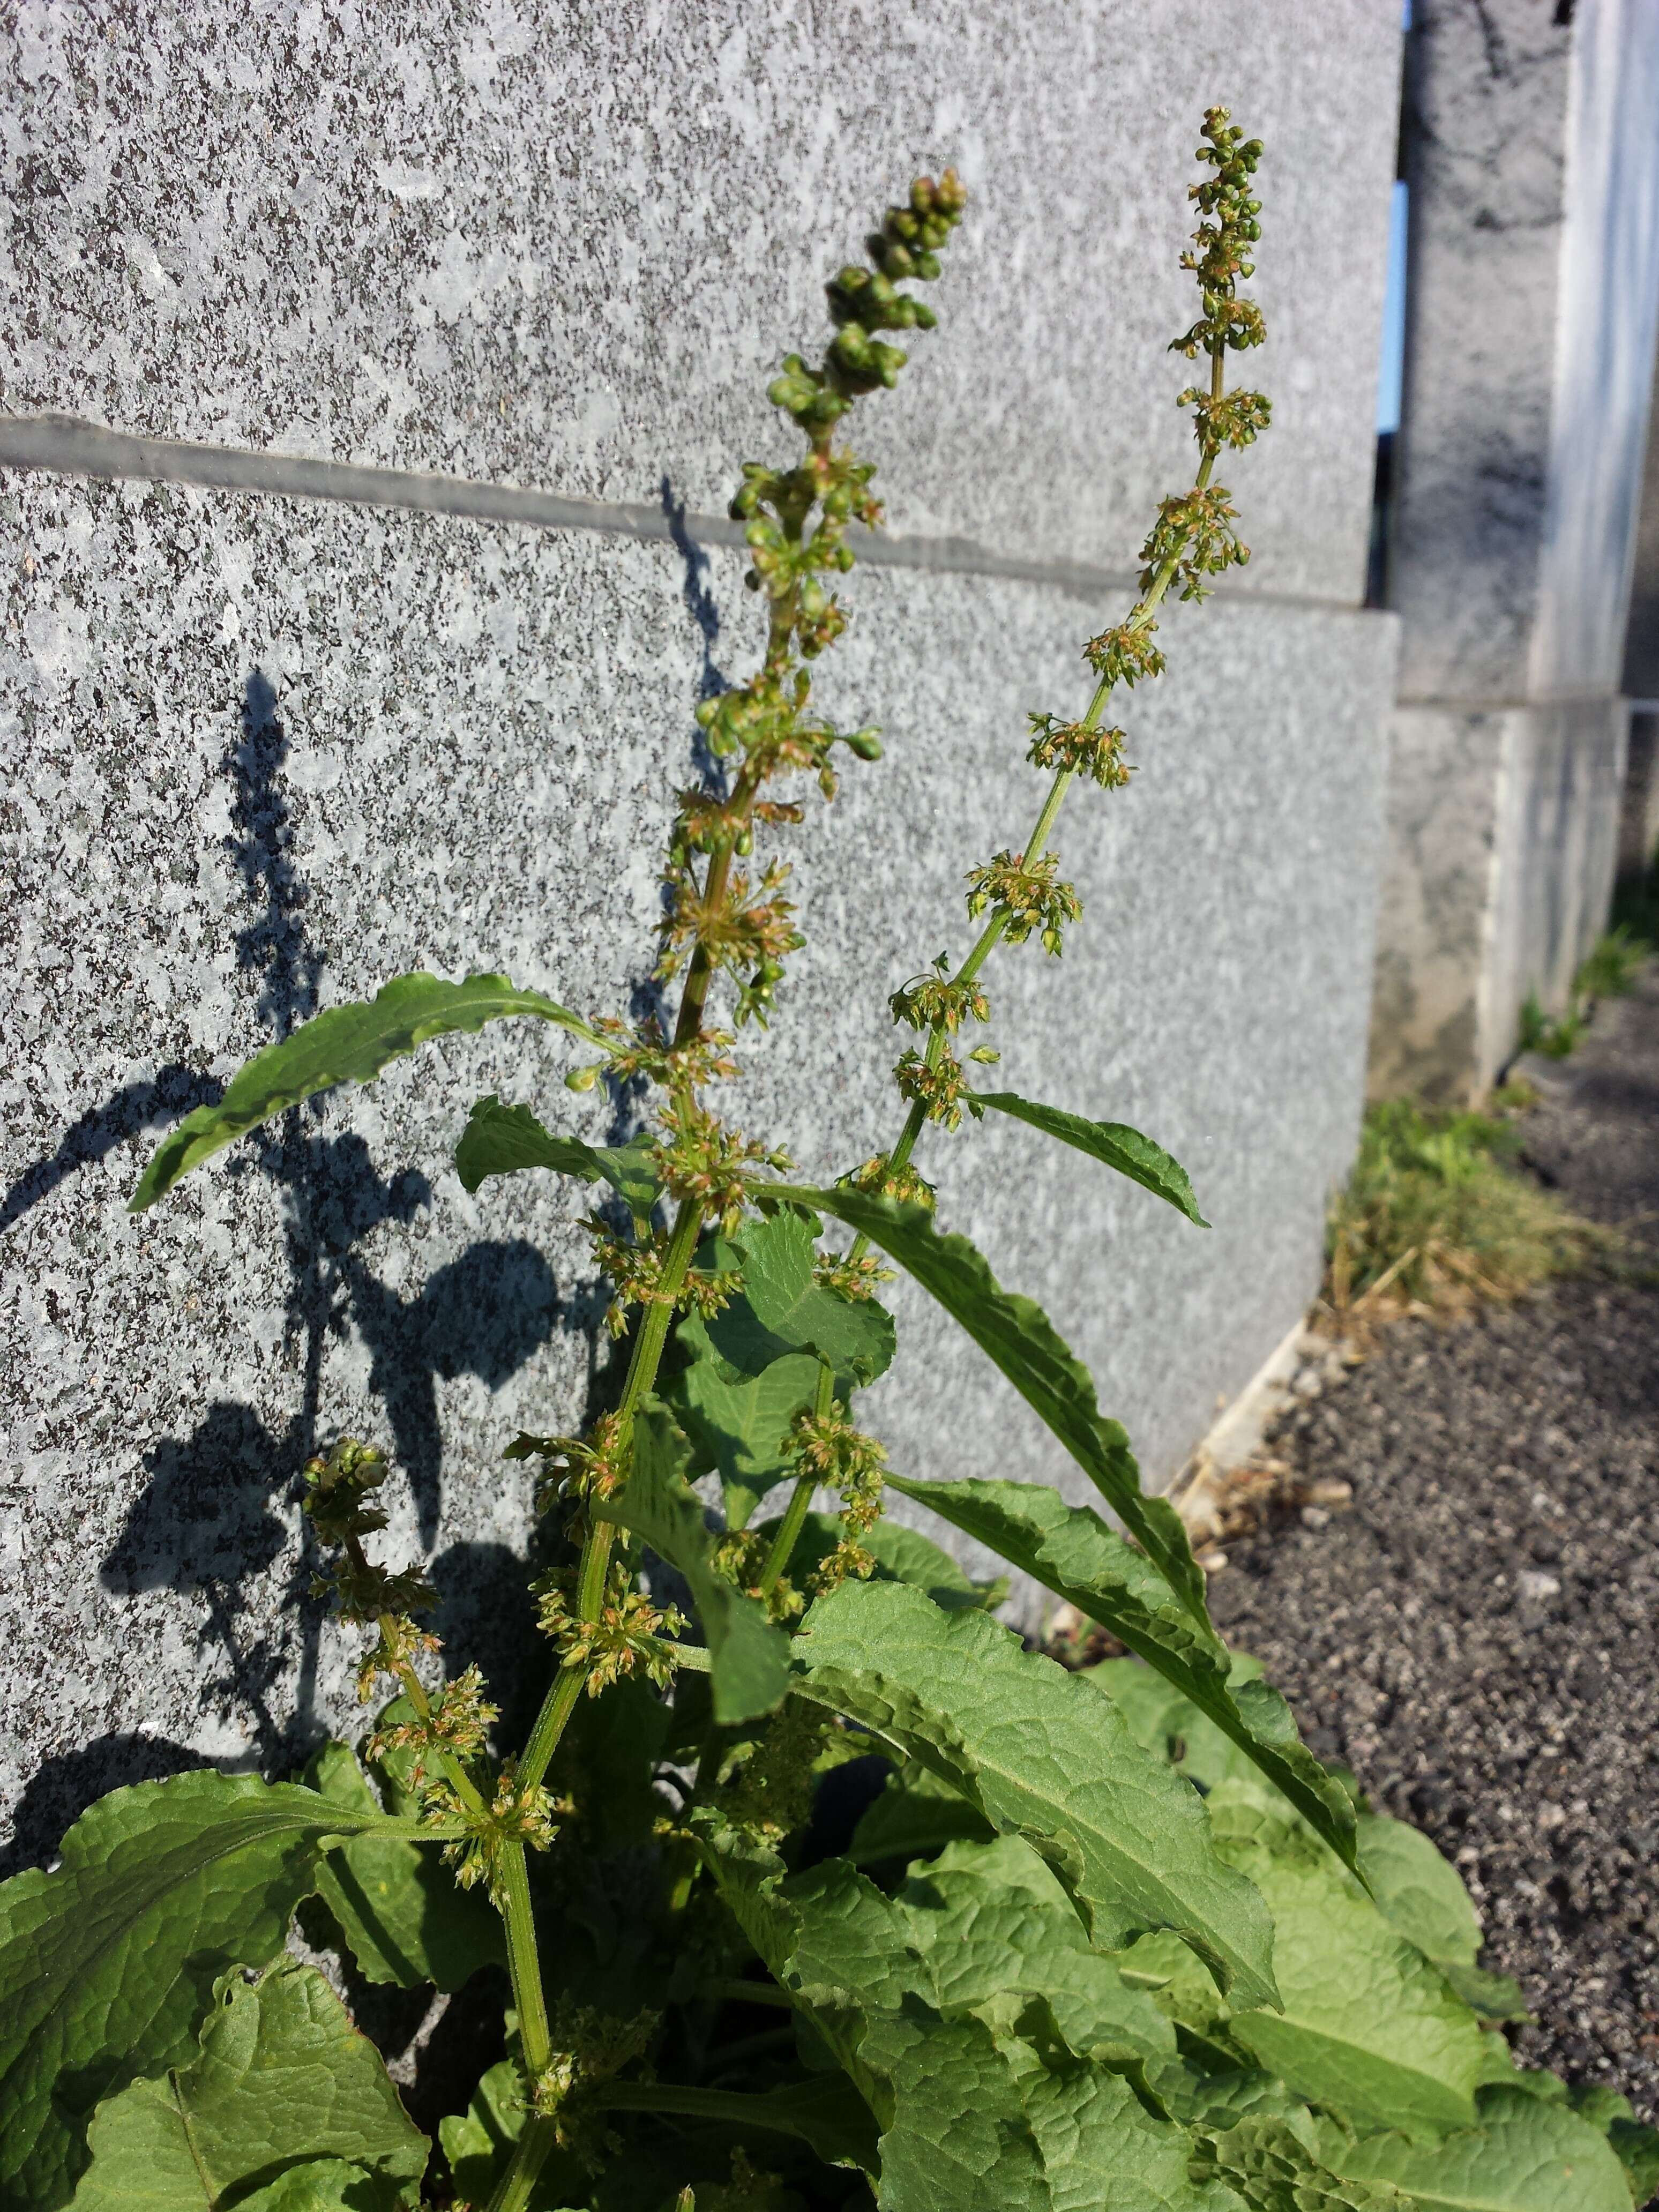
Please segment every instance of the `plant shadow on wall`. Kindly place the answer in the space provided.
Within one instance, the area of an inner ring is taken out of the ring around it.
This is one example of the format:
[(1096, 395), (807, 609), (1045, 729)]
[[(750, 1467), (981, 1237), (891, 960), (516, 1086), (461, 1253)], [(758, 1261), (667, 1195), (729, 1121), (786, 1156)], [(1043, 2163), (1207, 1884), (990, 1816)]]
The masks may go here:
[[(252, 1723), (251, 1751), (267, 1769), (294, 1764), (320, 1729), (314, 1711), (322, 1606), (306, 1595), (318, 1561), (307, 1528), (293, 1577), (294, 1601), (272, 1613), (249, 1603), (250, 1586), (275, 1566), (293, 1540), (282, 1512), (319, 1438), (326, 1346), (355, 1334), (370, 1353), (369, 1388), (380, 1403), (410, 1480), (423, 1547), (439, 1535), (443, 1461), (437, 1382), (470, 1375), (499, 1389), (562, 1328), (586, 1335), (595, 1364), (605, 1297), (589, 1284), (563, 1297), (544, 1257), (525, 1239), (478, 1241), (434, 1273), (410, 1298), (381, 1282), (360, 1248), (384, 1224), (410, 1224), (433, 1195), (426, 1176), (409, 1170), (383, 1179), (360, 1136), (325, 1134), (310, 1103), (258, 1133), (232, 1173), (265, 1176), (283, 1193), (288, 1281), (285, 1322), (301, 1378), (300, 1401), (284, 1426), (272, 1427), (252, 1405), (219, 1399), (188, 1435), (161, 1439), (145, 1454), (146, 1480), (100, 1571), (104, 1589), (123, 1596), (167, 1588), (190, 1595), (202, 1608), (201, 1636), (222, 1655), (222, 1668), (203, 1692)], [(307, 891), (289, 856), (293, 825), (282, 779), (289, 746), (270, 680), (256, 667), (246, 684), (239, 734), (224, 757), (234, 795), (228, 855), (255, 913), (235, 939), (238, 968), (262, 979), (258, 1012), (276, 1039), (315, 1014), (325, 957), (307, 931)], [(26, 1790), (0, 1875), (51, 1856), (67, 1823), (108, 1789), (199, 1764), (201, 1755), (156, 1736), (122, 1731), (45, 1763)], [(506, 1547), (459, 1542), (432, 1561), (447, 1641), (506, 1680), (532, 1635), (532, 1612)], [(18, 1179), (0, 1211), (8, 1226), (76, 1173), (181, 1108), (218, 1100), (222, 1085), (171, 1066), (149, 1082), (129, 1085), (76, 1124), (52, 1156)], [(293, 1718), (280, 1716), (274, 1692), (298, 1661)]]

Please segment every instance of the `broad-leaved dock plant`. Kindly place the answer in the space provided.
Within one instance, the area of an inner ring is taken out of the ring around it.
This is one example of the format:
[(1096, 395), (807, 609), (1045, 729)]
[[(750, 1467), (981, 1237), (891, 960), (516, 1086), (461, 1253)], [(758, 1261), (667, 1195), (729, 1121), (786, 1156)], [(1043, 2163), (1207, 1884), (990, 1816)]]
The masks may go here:
[[(1455, 1871), (1414, 1831), (1376, 1816), (1303, 1745), (1285, 1703), (1221, 1644), (1177, 1514), (1142, 1486), (1128, 1440), (1047, 1315), (935, 1215), (934, 1185), (969, 1120), (1010, 1116), (1201, 1224), (1188, 1176), (1138, 1130), (976, 1084), (996, 956), (1057, 957), (1082, 911), (1056, 842), (1066, 799), (1122, 803), (1129, 695), (1165, 672), (1158, 614), (1248, 558), (1219, 472), (1268, 426), (1268, 401), (1227, 374), (1265, 336), (1248, 283), (1259, 234), (1258, 144), (1215, 108), (1203, 120), (1191, 250), (1200, 309), (1180, 337), (1197, 468), (1151, 521), (1133, 604), (1082, 647), (1091, 683), (1079, 709), (1033, 712), (1023, 744), (1045, 783), (1029, 828), (965, 867), (972, 949), (895, 992), (896, 1112), (891, 1147), (817, 1186), (728, 1113), (740, 1033), (771, 1016), (802, 930), (783, 854), (805, 805), (880, 757), (873, 728), (838, 729), (814, 706), (812, 670), (847, 620), (836, 590), (881, 510), (842, 433), (857, 404), (896, 382), (965, 203), (958, 178), (921, 179), (827, 289), (833, 334), (818, 362), (790, 355), (769, 393), (802, 441), (793, 465), (746, 465), (734, 501), (768, 625), (760, 666), (697, 710), (719, 776), (682, 793), (667, 852), (658, 977), (678, 996), (672, 1021), (579, 1012), (500, 975), (403, 975), (266, 1049), (161, 1143), (132, 1200), (146, 1209), (246, 1133), (336, 1085), (367, 1083), (430, 1038), (513, 1018), (558, 1025), (573, 1041), (570, 1084), (650, 1100), (629, 1141), (591, 1146), (520, 1103), (478, 1098), (455, 1146), (460, 1180), (554, 1174), (614, 1194), (590, 1227), (626, 1370), (580, 1434), (520, 1437), (510, 1450), (538, 1466), (546, 1693), (523, 1741), (500, 1741), (500, 1686), (443, 1668), (424, 1571), (384, 1557), (386, 1458), (343, 1437), (307, 1468), (304, 1503), (337, 1616), (361, 1632), (367, 1735), (325, 1746), (294, 1779), (194, 1772), (114, 1792), (75, 1824), (57, 1866), (0, 1887), (0, 2200), (22, 2212), (302, 2212), (452, 2203), (495, 2211), (1227, 2212), (1401, 2206), (1626, 2212), (1651, 2179), (1656, 2142), (1616, 2100), (1517, 2070), (1498, 2029), (1518, 1993), (1478, 1967), (1479, 1926)], [(859, 1423), (858, 1395), (896, 1357), (881, 1286), (896, 1269), (942, 1304), (1089, 1477), (1099, 1510), (1018, 1480), (915, 1480)], [(429, 2142), (328, 1978), (289, 1947), (301, 1905), (362, 1984), (502, 1990), (502, 2056), (460, 2080)], [(1029, 1649), (945, 1549), (882, 1511), (895, 1492), (1079, 1610), (1130, 1655), (1082, 1674)]]

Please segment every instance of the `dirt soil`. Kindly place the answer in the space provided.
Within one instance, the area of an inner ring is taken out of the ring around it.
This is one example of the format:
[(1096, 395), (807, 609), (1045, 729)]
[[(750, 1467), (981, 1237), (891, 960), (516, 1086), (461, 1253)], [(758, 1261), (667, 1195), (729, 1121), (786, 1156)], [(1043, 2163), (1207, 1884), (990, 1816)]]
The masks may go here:
[[(1458, 1863), (1486, 1922), (1485, 1965), (1517, 1977), (1537, 2019), (1513, 2036), (1521, 2060), (1621, 2089), (1645, 2119), (1659, 2124), (1659, 1289), (1650, 1280), (1564, 1282), (1535, 1299), (1444, 1331), (1417, 1321), (1399, 1325), (1372, 1358), (1281, 1425), (1272, 1446), (1299, 1483), (1351, 1482), (1352, 1506), (1335, 1515), (1297, 1514), (1226, 1547), (1230, 1565), (1211, 1585), (1217, 1622), (1232, 1643), (1261, 1657), (1320, 1753), (1349, 1764), (1377, 1808), (1415, 1821)], [(1637, 1266), (1659, 1263), (1659, 963), (1629, 999), (1604, 1004), (1579, 1050), (1548, 1072), (1552, 1091), (1524, 1123), (1528, 1166), (1577, 1211), (1631, 1232)]]

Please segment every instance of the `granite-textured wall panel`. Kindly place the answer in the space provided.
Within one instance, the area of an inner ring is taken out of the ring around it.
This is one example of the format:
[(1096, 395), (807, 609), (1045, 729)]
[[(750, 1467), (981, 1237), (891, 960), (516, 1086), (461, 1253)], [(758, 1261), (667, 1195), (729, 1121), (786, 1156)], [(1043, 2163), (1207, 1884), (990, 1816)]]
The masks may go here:
[[(563, 1092), (562, 1038), (521, 1024), (428, 1048), (371, 1091), (335, 1097), (195, 1175), (163, 1209), (134, 1222), (124, 1205), (153, 1133), (283, 1024), (419, 963), (451, 975), (496, 965), (595, 1012), (623, 1004), (652, 962), (657, 843), (690, 759), (690, 707), (707, 682), (748, 665), (757, 621), (731, 556), (689, 568), (672, 548), (147, 488), (6, 477), (0, 740), (19, 770), (8, 802), (0, 1306), (10, 1451), (0, 1516), (7, 1605), (0, 1786), (23, 1801), (23, 1848), (88, 1794), (186, 1754), (271, 1760), (349, 1701), (348, 1645), (307, 1608), (293, 1479), (313, 1438), (343, 1426), (383, 1437), (407, 1470), (392, 1537), (434, 1558), (453, 1647), (497, 1662), (518, 1623), (497, 1573), (526, 1528), (527, 1484), (496, 1456), (514, 1431), (577, 1418), (602, 1340), (575, 1190), (543, 1177), (461, 1194), (448, 1155), (471, 1097), (495, 1089), (586, 1135), (607, 1127), (604, 1105)], [(1046, 1300), (1160, 1476), (1292, 1322), (1316, 1278), (1323, 1188), (1344, 1170), (1358, 1111), (1391, 623), (1219, 604), (1169, 621), (1171, 675), (1127, 715), (1141, 772), (1127, 795), (1074, 800), (1060, 842), (1090, 908), (1063, 964), (1010, 953), (991, 976), (1011, 1085), (1151, 1129), (1188, 1163), (1215, 1230), (1205, 1236), (1142, 1194), (1009, 1124), (929, 1146), (945, 1218), (980, 1237), (1006, 1280)], [(965, 942), (961, 872), (999, 844), (1022, 842), (1039, 789), (1021, 760), (1023, 709), (1082, 696), (1078, 645), (1101, 611), (1035, 586), (869, 570), (852, 579), (855, 626), (822, 673), (827, 705), (885, 725), (890, 753), (793, 842), (810, 941), (774, 1030), (745, 1042), (744, 1124), (775, 1133), (816, 1175), (867, 1155), (895, 1127), (885, 994), (941, 946)], [(899, 1285), (912, 1390), (873, 1393), (870, 1412), (903, 1466), (1065, 1475), (1024, 1407)]]
[(1130, 565), (1154, 501), (1184, 479), (1192, 441), (1171, 402), (1186, 368), (1164, 349), (1193, 317), (1192, 283), (1178, 270), (1198, 118), (1221, 100), (1269, 143), (1260, 289), (1273, 349), (1249, 360), (1274, 398), (1275, 433), (1249, 465), (1252, 583), (1352, 600), (1362, 592), (1399, 43), (1396, 0), (1240, 0), (1222, 12), (1198, 0), (911, 8), (887, 0), (708, 0), (690, 8), (650, 0), (444, 0), (416, 14), (385, 3), (198, 0), (137, 12), (112, 0), (25, 0), (0, 28), (4, 227), (0, 232), (0, 405), (11, 413), (68, 409), (127, 430), (521, 482), (560, 492), (653, 501), (665, 475), (694, 509), (724, 507), (738, 458), (770, 441), (764, 384), (784, 351), (820, 343), (823, 282), (916, 169), (958, 163), (975, 198), (936, 300), (945, 326), (887, 410), (883, 484), (896, 530), (967, 537), (1009, 556)]

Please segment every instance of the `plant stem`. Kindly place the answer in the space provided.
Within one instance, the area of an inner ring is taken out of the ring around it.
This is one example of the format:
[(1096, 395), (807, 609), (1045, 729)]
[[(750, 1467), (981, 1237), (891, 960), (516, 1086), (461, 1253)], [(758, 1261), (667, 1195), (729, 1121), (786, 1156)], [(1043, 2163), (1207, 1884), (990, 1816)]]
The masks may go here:
[[(529, 1887), (526, 1850), (521, 1842), (509, 1839), (501, 1845), (497, 1903), (504, 1919), (509, 1972), (526, 2070), (532, 2085), (550, 2068), (553, 2053)], [(518, 2212), (528, 2201), (541, 2167), (556, 2137), (553, 2121), (532, 2113), (526, 2122), (507, 2169), (489, 2200), (485, 2212)]]
[[(1075, 773), (1063, 768), (1056, 773), (1023, 852), (1040, 859)], [(952, 980), (957, 984), (973, 981), (1004, 933), (1008, 918), (1006, 908), (994, 913)], [(1129, 627), (1144, 629), (1167, 592), (1179, 565), (1179, 549), (1165, 559), (1127, 621)], [(928, 1116), (924, 1102), (913, 1102), (900, 1137), (889, 1157), (889, 1172), (907, 1165)], [(1097, 730), (1113, 684), (1104, 676), (1097, 683), (1081, 725), (1091, 733)], [(946, 1032), (942, 1022), (931, 1030), (925, 1055), (928, 1066), (936, 1066), (945, 1046)], [(1208, 486), (1217, 455), (1212, 450), (1204, 454), (1194, 487), (1200, 492)], [(1218, 400), (1224, 393), (1224, 358), (1218, 354), (1212, 360), (1212, 393)], [(870, 1244), (867, 1237), (859, 1234), (848, 1255), (854, 1261), (864, 1256)]]
[[(469, 1811), (482, 1811), (484, 1800), (454, 1753), (440, 1743), (431, 1747), (434, 1756), (448, 1782)], [(428, 1693), (411, 1665), (405, 1662), (396, 1667), (396, 1677), (422, 1723), (430, 1720), (432, 1707)], [(359, 1574), (366, 1577), (370, 1570), (360, 1538), (349, 1533), (345, 1538), (345, 1550)], [(382, 1613), (375, 1618), (383, 1648), (393, 1648), (396, 1638), (396, 1624), (391, 1613)]]
[(556, 2142), (556, 2123), (550, 2118), (532, 2113), (527, 2119), (508, 2166), (484, 2208), (484, 2212), (522, 2212), (528, 2204), (545, 2160)]
[[(799, 1477), (764, 1564), (759, 1586), (762, 1596), (768, 1595), (785, 1572), (807, 1516), (817, 1484), (817, 1476), (810, 1473)], [(815, 1417), (821, 1419), (830, 1413), (834, 1402), (834, 1371), (828, 1361), (820, 1360), (814, 1407)]]
[(728, 2003), (749, 2003), (769, 2008), (793, 2009), (793, 2002), (788, 1993), (775, 1984), (744, 1980), (725, 1979), (712, 1982), (704, 1988), (702, 1994)]
[(731, 2124), (739, 2127), (757, 2126), (775, 2133), (799, 2136), (800, 2129), (764, 2098), (753, 2094), (658, 2081), (629, 2081), (600, 2084), (591, 2093), (594, 2103), (604, 2108), (671, 2113)]
[[(654, 1383), (673, 1313), (673, 1302), (687, 1271), (702, 1229), (702, 1211), (694, 1200), (682, 1202), (670, 1239), (655, 1298), (648, 1307), (632, 1350), (627, 1379), (617, 1410), (624, 1450), (631, 1438), (633, 1418)], [(585, 1685), (582, 1667), (567, 1663), (555, 1678), (538, 1713), (517, 1770), (521, 1783), (540, 1783)], [(600, 1614), (616, 1524), (593, 1518), (585, 1540), (578, 1572), (577, 1616), (582, 1623), (592, 1622)]]
[(520, 1842), (510, 1841), (503, 1845), (501, 1861), (501, 1910), (505, 1924), (509, 1970), (526, 2068), (532, 2081), (544, 2072), (552, 2061), (552, 2042), (541, 1978), (525, 1848)]

